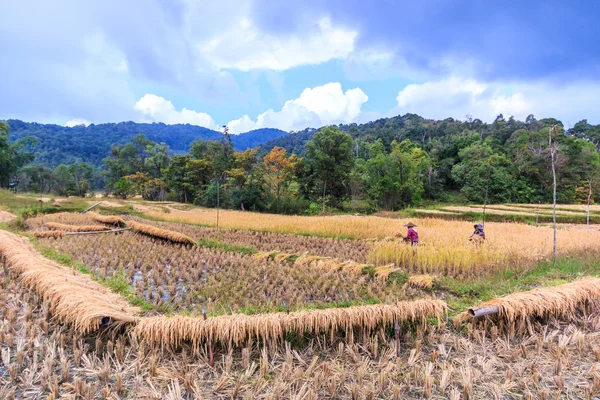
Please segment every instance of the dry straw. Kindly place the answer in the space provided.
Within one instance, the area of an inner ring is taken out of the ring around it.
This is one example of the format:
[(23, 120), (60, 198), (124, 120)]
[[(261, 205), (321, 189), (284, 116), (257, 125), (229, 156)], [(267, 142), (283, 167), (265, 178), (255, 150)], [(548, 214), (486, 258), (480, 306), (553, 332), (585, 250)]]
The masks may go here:
[(107, 230), (108, 228), (102, 225), (69, 225), (56, 222), (48, 222), (44, 224), (48, 228), (52, 230), (58, 230), (66, 232), (93, 232)]
[(65, 232), (60, 230), (56, 230), (54, 231), (38, 231), (34, 232), (34, 236), (37, 238), (51, 238), (58, 239), (63, 237), (65, 233)]
[(195, 244), (194, 240), (188, 236), (178, 232), (173, 231), (160, 228), (150, 225), (144, 224), (134, 221), (127, 221), (127, 225), (137, 232), (150, 236), (166, 240), (177, 243), (188, 244)]
[(0, 253), (3, 257), (7, 268), (18, 275), (21, 283), (37, 293), (50, 303), (50, 309), (58, 321), (70, 324), (79, 332), (84, 334), (97, 330), (100, 326), (100, 321), (106, 323), (110, 321), (117, 324), (135, 322), (135, 314), (140, 310), (131, 306), (117, 294), (113, 293), (108, 289), (93, 281), (89, 276), (81, 274), (45, 258), (35, 251), (25, 238), (5, 231), (0, 231)]
[(433, 277), (429, 275), (415, 275), (410, 277), (409, 276), (408, 282), (409, 286), (422, 289), (429, 289), (433, 287)]
[(341, 308), (250, 315), (241, 314), (212, 317), (205, 320), (201, 317), (176, 316), (170, 317), (162, 316), (142, 318), (135, 327), (134, 335), (151, 343), (165, 347), (177, 347), (183, 342), (190, 342), (194, 345), (206, 342), (217, 342), (230, 346), (239, 346), (245, 344), (247, 340), (260, 340), (264, 342), (282, 339), (286, 333), (305, 334), (303, 333), (320, 334), (333, 331), (350, 331), (356, 328), (371, 330), (383, 325), (389, 326), (396, 322), (416, 322), (428, 317), (441, 317), (447, 310), (447, 304), (441, 300), (418, 300), (409, 302), (400, 302), (395, 305), (370, 305)]
[(108, 216), (99, 214), (91, 211), (86, 214), (93, 220), (93, 221), (105, 224), (119, 226), (125, 226), (125, 222), (122, 217), (111, 215)]
[[(597, 301), (600, 297), (600, 278), (585, 278), (573, 282), (553, 287), (540, 288), (529, 291), (514, 293), (485, 303), (471, 310), (496, 307), (499, 309), (498, 316), (509, 321), (522, 321), (532, 317), (550, 318), (554, 317), (561, 318), (573, 316), (576, 312), (582, 310), (593, 301)], [(462, 315), (459, 319), (463, 320), (467, 317)]]

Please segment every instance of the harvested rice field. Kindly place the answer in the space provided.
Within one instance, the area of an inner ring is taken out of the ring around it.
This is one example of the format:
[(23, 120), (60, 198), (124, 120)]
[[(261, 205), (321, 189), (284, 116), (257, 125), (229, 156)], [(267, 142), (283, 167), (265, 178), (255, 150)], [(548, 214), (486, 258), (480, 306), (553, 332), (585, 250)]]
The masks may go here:
[(198, 209), (159, 212), (154, 207), (145, 215), (113, 215), (107, 206), (101, 212), (48, 214), (26, 219), (17, 234), (0, 231), (0, 349), (0, 398), (294, 399), (515, 399), (594, 398), (600, 394), (600, 296), (599, 229), (558, 229), (559, 264), (552, 266), (552, 228), (512, 223), (485, 223), (487, 242), (476, 244), (469, 241), (473, 223), (435, 218), (415, 218), (421, 243), (411, 248), (396, 237), (408, 219), (368, 217), (288, 217), (281, 226), (262, 214), (222, 212), (220, 230)]

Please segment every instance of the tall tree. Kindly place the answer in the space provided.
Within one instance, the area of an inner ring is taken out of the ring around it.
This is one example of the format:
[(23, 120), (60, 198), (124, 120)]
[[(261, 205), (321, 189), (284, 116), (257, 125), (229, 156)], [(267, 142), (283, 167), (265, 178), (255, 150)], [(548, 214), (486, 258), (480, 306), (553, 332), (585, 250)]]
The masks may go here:
[(316, 200), (320, 197), (324, 202), (326, 197), (330, 197), (332, 205), (339, 206), (348, 195), (348, 184), (350, 175), (354, 166), (353, 143), (351, 136), (334, 126), (330, 126), (322, 129), (315, 134), (312, 140), (308, 142), (306, 156), (306, 169), (303, 181), (303, 190), (311, 198)]
[(24, 138), (14, 143), (9, 142), (9, 136), (10, 126), (4, 121), (0, 121), (0, 187), (8, 188), (11, 182), (11, 179), (15, 177), (19, 169), (33, 160), (34, 156), (31, 152), (24, 151), (25, 144), (35, 142), (35, 140), (30, 137)]

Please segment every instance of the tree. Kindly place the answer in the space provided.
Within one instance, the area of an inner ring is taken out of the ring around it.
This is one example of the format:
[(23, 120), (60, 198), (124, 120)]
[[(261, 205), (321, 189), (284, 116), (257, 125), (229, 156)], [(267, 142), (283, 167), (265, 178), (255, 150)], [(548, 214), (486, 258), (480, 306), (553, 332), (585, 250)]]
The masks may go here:
[(557, 125), (553, 125), (549, 132), (549, 142), (548, 146), (549, 152), (551, 156), (551, 163), (553, 179), (553, 264), (556, 265), (557, 257), (557, 235), (556, 212), (556, 195), (557, 191), (556, 170), (556, 154), (558, 150), (558, 145), (556, 136), (557, 134)]
[(486, 191), (488, 194), (488, 198), (493, 202), (510, 202), (515, 200), (518, 194), (518, 186), (514, 174), (511, 170), (511, 163), (504, 155), (494, 152), (489, 143), (479, 141), (465, 148), (459, 152), (459, 158), (462, 160), (452, 168), (452, 176), (457, 183), (462, 187), (461, 192), (471, 201), (482, 203), (486, 198)]
[(284, 148), (275, 146), (268, 154), (264, 156), (262, 164), (264, 171), (265, 186), (267, 191), (278, 200), (279, 200), (283, 193), (287, 191), (289, 187), (296, 175), (297, 168), (299, 164), (299, 159), (294, 153), (289, 156)]
[(84, 162), (79, 162), (81, 163), (72, 164), (68, 169), (73, 178), (73, 181), (75, 184), (78, 196), (84, 197), (86, 193), (89, 189), (89, 185), (88, 180), (92, 178), (92, 168)]
[(34, 139), (30, 137), (26, 137), (14, 143), (9, 142), (9, 136), (10, 126), (4, 121), (0, 121), (0, 187), (9, 188), (12, 178), (14, 178), (21, 167), (32, 161), (34, 157), (32, 153), (24, 151), (25, 144), (34, 143)]
[(73, 181), (73, 178), (68, 166), (64, 164), (60, 164), (55, 168), (53, 172), (54, 186), (54, 190), (58, 195), (63, 196), (68, 195), (68, 190)]
[(320, 129), (307, 144), (306, 163), (306, 170), (303, 178), (303, 190), (311, 199), (317, 199), (322, 195), (321, 199), (324, 203), (327, 195), (332, 201), (332, 205), (339, 206), (348, 195), (348, 184), (350, 175), (354, 165), (353, 148), (353, 142), (350, 135), (341, 131), (335, 125)]

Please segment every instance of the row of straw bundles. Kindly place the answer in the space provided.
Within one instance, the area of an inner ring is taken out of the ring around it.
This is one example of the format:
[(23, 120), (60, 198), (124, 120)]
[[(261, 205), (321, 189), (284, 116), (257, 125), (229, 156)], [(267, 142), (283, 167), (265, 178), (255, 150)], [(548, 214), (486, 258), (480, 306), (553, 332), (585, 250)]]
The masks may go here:
[(239, 346), (249, 339), (257, 339), (263, 342), (282, 339), (284, 334), (294, 332), (300, 334), (308, 332), (316, 334), (340, 330), (349, 331), (355, 328), (363, 328), (371, 330), (382, 325), (391, 325), (394, 321), (403, 322), (416, 322), (428, 317), (440, 317), (447, 311), (447, 304), (441, 300), (418, 300), (401, 302), (395, 305), (372, 305), (291, 312), (248, 315), (241, 314), (218, 316), (205, 319), (201, 317), (175, 316), (170, 317), (162, 316), (143, 318), (135, 325), (135, 335), (157, 345), (177, 347), (183, 342), (191, 342), (194, 346), (204, 342), (219, 342), (223, 344)]
[(119, 295), (112, 292), (107, 288), (94, 281), (88, 276), (62, 266), (42, 256), (33, 249), (27, 239), (5, 231), (0, 230), (0, 255), (4, 257), (7, 268), (19, 275), (19, 279), (22, 284), (37, 293), (50, 304), (50, 310), (60, 322), (68, 323), (81, 333), (85, 334), (98, 329), (101, 323), (105, 325), (109, 323), (130, 323), (136, 320), (135, 316), (139, 311), (136, 307), (132, 307)]
[(57, 230), (53, 231), (35, 231), (33, 235), (37, 238), (51, 238), (58, 239), (63, 237), (65, 232), (61, 230)]
[[(600, 278), (585, 278), (573, 282), (553, 287), (540, 288), (528, 291), (515, 293), (489, 301), (477, 307), (469, 309), (469, 315), (476, 315), (496, 314), (508, 321), (523, 321), (528, 318), (535, 317), (547, 318), (552, 317), (570, 317), (577, 311), (591, 302), (600, 300)], [(465, 315), (460, 317), (464, 319)]]
[(69, 225), (56, 222), (48, 222), (44, 224), (48, 228), (52, 230), (56, 230), (70, 232), (90, 232), (103, 231), (109, 229), (103, 225)]
[(173, 231), (160, 228), (150, 225), (144, 224), (134, 221), (128, 221), (127, 225), (134, 230), (140, 233), (154, 237), (166, 240), (177, 243), (188, 244), (195, 244), (194, 240), (188, 236), (178, 232)]
[(102, 215), (92, 211), (91, 211), (86, 214), (93, 220), (93, 221), (105, 224), (119, 226), (125, 226), (125, 221), (121, 217), (113, 215)]

